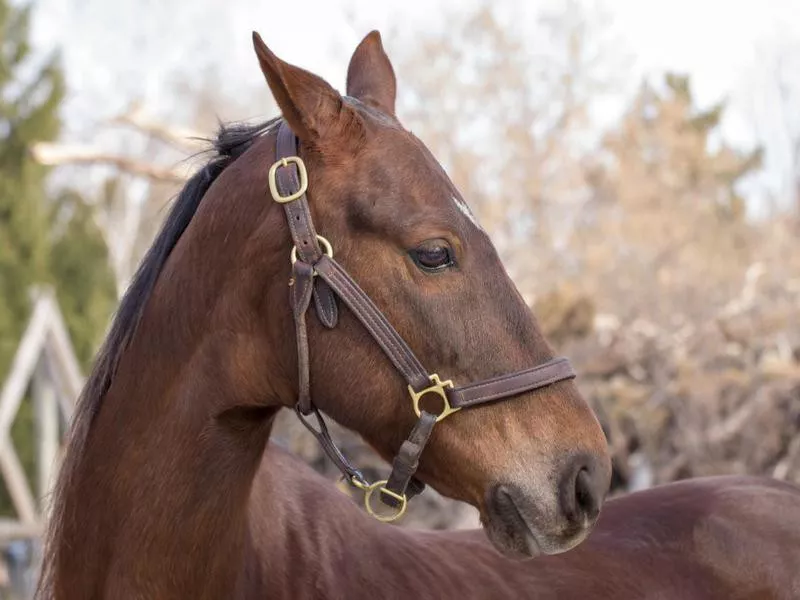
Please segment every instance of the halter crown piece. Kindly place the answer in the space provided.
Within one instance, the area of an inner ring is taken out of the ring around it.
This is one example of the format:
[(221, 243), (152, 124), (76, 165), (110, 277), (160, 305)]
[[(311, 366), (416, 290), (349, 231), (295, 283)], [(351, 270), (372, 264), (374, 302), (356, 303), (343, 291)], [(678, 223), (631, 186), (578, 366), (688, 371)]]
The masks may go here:
[[(301, 421), (316, 438), (325, 452), (350, 484), (365, 492), (364, 502), (367, 512), (379, 521), (394, 521), (405, 513), (409, 499), (423, 491), (424, 485), (414, 477), (422, 453), (435, 425), (460, 410), (507, 398), (576, 377), (568, 359), (559, 357), (528, 369), (458, 387), (450, 380), (442, 381), (437, 373), (429, 374), (406, 343), (364, 291), (333, 258), (333, 248), (329, 241), (316, 233), (308, 206), (308, 178), (306, 168), (298, 152), (298, 140), (286, 122), (282, 121), (277, 134), (276, 161), (269, 170), (269, 189), (272, 200), (283, 205), (294, 245), (290, 254), (292, 277), (290, 281), (290, 299), (295, 325), (298, 360), (298, 400), (294, 409)], [(419, 419), (394, 458), (390, 478), (370, 483), (350, 463), (333, 442), (323, 416), (311, 401), (309, 349), (306, 316), (313, 298), (318, 319), (328, 329), (336, 327), (338, 320), (337, 296), (359, 320), (407, 382), (411, 407)], [(421, 398), (431, 395), (438, 396), (443, 408), (437, 415), (420, 408)], [(389, 515), (378, 513), (371, 502), (375, 496), (394, 510)], [(313, 413), (317, 422), (317, 428), (306, 418)]]

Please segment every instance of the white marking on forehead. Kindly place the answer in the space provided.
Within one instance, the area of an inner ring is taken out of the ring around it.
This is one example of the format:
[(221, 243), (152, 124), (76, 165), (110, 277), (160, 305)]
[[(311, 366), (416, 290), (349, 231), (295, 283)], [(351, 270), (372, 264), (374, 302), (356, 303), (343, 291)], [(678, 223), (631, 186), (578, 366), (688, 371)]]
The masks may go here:
[(459, 211), (463, 214), (479, 229), (483, 232), (483, 229), (478, 222), (475, 216), (471, 210), (465, 202), (461, 199), (454, 195), (453, 194), (452, 199)]

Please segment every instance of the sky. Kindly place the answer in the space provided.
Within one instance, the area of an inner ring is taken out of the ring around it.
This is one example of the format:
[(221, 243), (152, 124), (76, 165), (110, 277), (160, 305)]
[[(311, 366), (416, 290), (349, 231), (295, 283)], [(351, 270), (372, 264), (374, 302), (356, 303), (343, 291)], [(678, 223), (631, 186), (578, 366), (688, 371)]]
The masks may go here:
[[(295, 0), (280, 2), (271, 0), (38, 0), (33, 32), (34, 44), (41, 50), (59, 47), (64, 58), (70, 92), (64, 109), (65, 139), (102, 144), (111, 133), (98, 132), (96, 124), (121, 112), (134, 100), (142, 100), (151, 114), (166, 119), (181, 119), (181, 100), (175, 89), (202, 81), (210, 69), (225, 74), (221, 92), (239, 100), (265, 88), (252, 51), (251, 30), (258, 30), (270, 47), (282, 58), (318, 73), (342, 90), (348, 54), (371, 28), (398, 33), (386, 38), (389, 53), (400, 50), (390, 43), (413, 44), (416, 33), (446, 28), (447, 9), (467, 10), (479, 0), (405, 0), (401, 2), (377, 2), (373, 0)], [(768, 151), (767, 174), (758, 182), (779, 194), (787, 159), (784, 136), (777, 122), (765, 63), (783, 46), (800, 50), (800, 0), (673, 0), (669, 2), (646, 0), (608, 0), (601, 4), (610, 18), (610, 26), (629, 57), (628, 83), (672, 69), (690, 74), (699, 104), (707, 106), (726, 98), (730, 103), (723, 129), (725, 138), (745, 147), (764, 142)], [(534, 34), (538, 11), (553, 5), (552, 1), (495, 0), (493, 4), (523, 33)], [(222, 114), (222, 119), (267, 116), (263, 115)], [(589, 0), (578, 4), (598, 5)]]

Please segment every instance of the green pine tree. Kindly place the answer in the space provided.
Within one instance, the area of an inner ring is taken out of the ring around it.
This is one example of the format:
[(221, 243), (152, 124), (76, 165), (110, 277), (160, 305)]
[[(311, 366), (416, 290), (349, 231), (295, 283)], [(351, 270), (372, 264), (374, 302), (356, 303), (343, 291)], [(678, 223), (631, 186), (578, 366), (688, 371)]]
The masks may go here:
[[(54, 286), (79, 358), (86, 366), (97, 345), (115, 301), (115, 290), (102, 238), (93, 221), (90, 209), (77, 193), (66, 192), (53, 199), (47, 196), (46, 180), (49, 170), (34, 160), (30, 149), (35, 142), (55, 140), (59, 132), (59, 106), (64, 95), (64, 82), (57, 55), (40, 64), (33, 55), (28, 41), (31, 15), (31, 6), (20, 7), (7, 0), (0, 0), (0, 382), (4, 381), (31, 312), (30, 288), (41, 283)], [(30, 482), (35, 471), (33, 415), (30, 400), (25, 399), (12, 428), (12, 437)], [(0, 481), (0, 517), (15, 514), (4, 485)]]
[(52, 221), (59, 233), (51, 236), (51, 249), (49, 267), (50, 276), (55, 283), (58, 302), (64, 314), (77, 356), (84, 367), (88, 368), (102, 338), (109, 318), (116, 305), (116, 289), (113, 276), (108, 260), (107, 247), (94, 220), (92, 209), (78, 193), (72, 190), (66, 190), (58, 197)]
[(29, 64), (30, 48), (27, 41), (31, 7), (13, 8), (7, 0), (0, 0), (0, 116), (0, 297), (3, 301), (0, 310), (0, 380), (5, 375), (26, 321), (30, 307), (29, 290), (31, 285), (48, 280), (47, 206), (45, 200), (44, 180), (47, 170), (36, 163), (30, 155), (30, 146), (34, 141), (54, 139), (58, 132), (57, 107), (63, 96), (63, 80), (57, 68), (55, 59), (51, 60), (30, 77), (22, 78), (19, 73)]

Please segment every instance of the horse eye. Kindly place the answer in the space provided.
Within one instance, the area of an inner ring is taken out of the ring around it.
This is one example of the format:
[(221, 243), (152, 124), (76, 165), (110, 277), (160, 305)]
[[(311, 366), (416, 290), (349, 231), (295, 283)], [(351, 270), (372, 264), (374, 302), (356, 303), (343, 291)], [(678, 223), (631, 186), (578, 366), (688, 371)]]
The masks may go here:
[(449, 247), (441, 243), (424, 244), (411, 251), (410, 254), (415, 263), (422, 269), (426, 271), (436, 271), (444, 269), (454, 264), (451, 251)]

